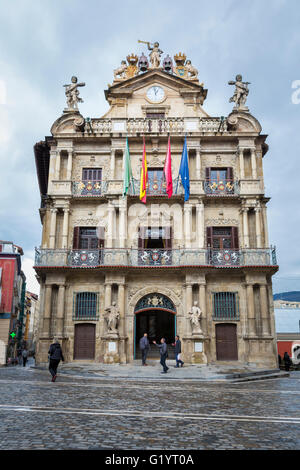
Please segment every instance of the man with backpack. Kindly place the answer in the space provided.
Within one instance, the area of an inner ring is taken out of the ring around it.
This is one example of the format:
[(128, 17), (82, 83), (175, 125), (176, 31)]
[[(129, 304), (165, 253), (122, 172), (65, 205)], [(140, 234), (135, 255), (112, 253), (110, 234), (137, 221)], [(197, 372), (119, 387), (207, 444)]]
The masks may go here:
[(55, 337), (53, 345), (51, 344), (48, 352), (49, 356), (49, 370), (52, 376), (52, 382), (55, 382), (57, 375), (57, 368), (60, 361), (60, 360), (64, 361), (64, 359), (59, 341)]

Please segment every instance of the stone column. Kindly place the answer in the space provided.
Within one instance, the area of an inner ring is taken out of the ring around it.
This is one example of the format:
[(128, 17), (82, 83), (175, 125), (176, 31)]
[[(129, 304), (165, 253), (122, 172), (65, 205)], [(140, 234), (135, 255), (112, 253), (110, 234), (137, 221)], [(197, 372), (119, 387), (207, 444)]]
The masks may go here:
[(196, 215), (197, 221), (196, 225), (197, 229), (197, 248), (204, 248), (204, 205), (202, 201), (200, 203), (196, 205)]
[(51, 284), (45, 284), (44, 308), (43, 321), (43, 325), (42, 332), (43, 336), (49, 337), (50, 333), (51, 310), (52, 285)]
[(67, 170), (67, 180), (71, 180), (72, 176), (72, 168), (73, 158), (73, 154), (72, 150), (69, 150), (68, 153)]
[(119, 334), (121, 340), (119, 343), (119, 359), (121, 363), (126, 363), (126, 343), (125, 334), (126, 336), (125, 327), (125, 283), (120, 282), (118, 286), (118, 305), (120, 313)]
[(243, 217), (243, 226), (244, 242), (244, 246), (245, 248), (249, 248), (249, 236), (248, 217), (248, 208), (244, 208), (242, 209)]
[(263, 207), (263, 213), (264, 231), (264, 244), (265, 248), (269, 248), (269, 237), (268, 230), (267, 213), (267, 208), (265, 204)]
[(127, 237), (126, 222), (126, 207), (122, 206), (120, 207), (119, 208), (119, 246), (120, 248), (124, 248), (125, 246), (125, 241)]
[(200, 148), (196, 148), (196, 178), (199, 179), (201, 178), (201, 159)]
[(59, 180), (60, 178), (60, 174), (61, 158), (61, 151), (59, 150), (58, 149), (56, 155), (55, 172), (55, 180)]
[(256, 247), (258, 248), (262, 248), (262, 243), (261, 224), (261, 211), (260, 207), (257, 207), (253, 210), (255, 210), (256, 226)]
[(190, 248), (191, 246), (191, 224), (192, 206), (190, 205), (185, 205), (184, 208), (184, 222), (185, 242), (185, 248)]
[(59, 336), (57, 337), (62, 337), (63, 335), (64, 313), (65, 315), (65, 284), (60, 284), (59, 286), (57, 304), (57, 308), (56, 323), (55, 321), (56, 326), (56, 330), (55, 335)]
[(112, 302), (112, 284), (110, 283), (105, 283), (105, 308), (110, 307)]
[(110, 178), (113, 179), (115, 178), (115, 154), (116, 150), (115, 149), (111, 149), (111, 153), (110, 166)]
[(240, 169), (240, 179), (244, 179), (245, 177), (244, 160), (244, 150), (242, 149), (240, 149), (239, 152)]
[(56, 161), (57, 151), (52, 150), (51, 152), (50, 150), (50, 159), (49, 168), (48, 187), (48, 192), (51, 193), (52, 181), (55, 180), (55, 171)]
[(108, 209), (108, 220), (107, 239), (107, 248), (112, 248), (113, 246), (113, 241), (114, 223), (115, 207), (111, 204), (109, 202)]
[[(186, 285), (186, 308), (185, 317), (186, 317), (188, 312), (192, 310), (191, 309), (193, 304), (192, 284), (192, 283), (187, 282)], [(192, 331), (191, 329), (190, 322), (189, 323), (187, 318), (186, 320), (187, 324), (187, 334), (190, 335), (191, 335)]]
[(68, 247), (68, 234), (69, 220), (69, 216), (70, 210), (67, 208), (65, 208), (64, 211), (63, 225), (62, 242), (62, 247), (63, 249), (67, 249)]
[(120, 324), (119, 331), (121, 336), (124, 336), (125, 334), (125, 284), (121, 283), (119, 283), (118, 288), (118, 304), (120, 312)]
[(257, 172), (256, 155), (256, 149), (251, 149), (251, 155), (252, 171), (252, 177), (253, 179), (257, 179)]
[(247, 304), (248, 322), (248, 326), (249, 336), (256, 336), (256, 326), (255, 317), (254, 300), (253, 285), (251, 284), (247, 284)]
[(54, 249), (55, 248), (56, 230), (56, 222), (57, 208), (52, 208), (51, 211), (50, 229), (49, 232), (49, 247), (50, 249)]
[(205, 283), (201, 283), (200, 285), (199, 283), (199, 306), (202, 312), (202, 329), (205, 336), (207, 335), (207, 329), (208, 331), (207, 325), (206, 306), (206, 285)]
[(268, 304), (268, 297), (267, 299), (268, 294), (267, 290), (267, 286), (266, 284), (262, 284), (259, 286), (260, 290), (260, 305), (261, 313), (262, 331), (262, 335), (267, 337), (270, 333), (270, 318)]

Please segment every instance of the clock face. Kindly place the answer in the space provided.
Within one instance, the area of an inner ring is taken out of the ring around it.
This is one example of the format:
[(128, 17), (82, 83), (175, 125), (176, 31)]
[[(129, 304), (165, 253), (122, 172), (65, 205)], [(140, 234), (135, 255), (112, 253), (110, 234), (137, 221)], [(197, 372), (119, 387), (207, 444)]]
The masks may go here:
[(153, 86), (149, 88), (147, 92), (147, 97), (150, 101), (155, 102), (160, 102), (164, 99), (165, 95), (165, 93), (162, 87), (158, 86)]

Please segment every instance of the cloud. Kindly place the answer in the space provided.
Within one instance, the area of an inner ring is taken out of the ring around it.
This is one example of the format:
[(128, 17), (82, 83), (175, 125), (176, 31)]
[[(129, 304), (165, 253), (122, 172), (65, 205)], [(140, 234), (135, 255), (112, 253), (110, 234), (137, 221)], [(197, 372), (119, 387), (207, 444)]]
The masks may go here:
[(33, 271), (34, 259), (33, 257), (23, 256), (22, 259), (22, 269), (26, 277), (26, 290), (38, 295), (40, 291), (40, 287), (38, 282), (36, 278), (36, 274), (34, 270)]

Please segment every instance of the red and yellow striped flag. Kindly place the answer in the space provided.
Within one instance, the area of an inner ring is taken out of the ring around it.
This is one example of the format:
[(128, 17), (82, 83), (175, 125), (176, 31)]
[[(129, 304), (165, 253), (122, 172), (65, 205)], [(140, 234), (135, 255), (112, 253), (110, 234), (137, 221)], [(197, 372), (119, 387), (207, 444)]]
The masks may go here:
[(141, 173), (140, 192), (140, 200), (144, 203), (146, 203), (146, 191), (148, 180), (147, 164), (146, 155), (145, 143), (145, 139), (143, 137), (143, 146), (144, 144), (143, 151), (143, 156)]

